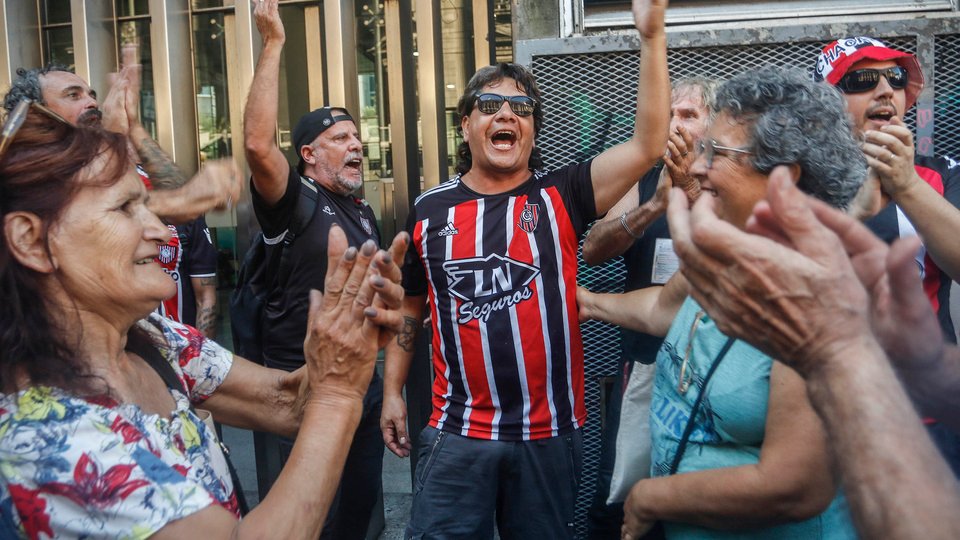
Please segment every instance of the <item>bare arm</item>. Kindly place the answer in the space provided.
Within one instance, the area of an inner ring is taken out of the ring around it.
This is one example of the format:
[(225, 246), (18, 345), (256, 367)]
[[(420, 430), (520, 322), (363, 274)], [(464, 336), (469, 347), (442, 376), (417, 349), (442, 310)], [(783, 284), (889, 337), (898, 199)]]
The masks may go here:
[(263, 41), (263, 46), (251, 86), (244, 112), (244, 134), (245, 154), (252, 173), (253, 186), (268, 205), (274, 205), (281, 199), (286, 190), (289, 165), (276, 143), (277, 105), (279, 98), (279, 73), (281, 53), (285, 40), (285, 34), (276, 1), (268, 1), (258, 6), (254, 13), (257, 27)]
[(402, 310), (403, 318), (403, 327), (394, 340), (389, 343), (385, 350), (384, 375), (384, 397), (380, 424), (384, 442), (388, 449), (400, 457), (406, 457), (410, 454), (411, 444), (407, 431), (406, 406), (402, 396), (402, 391), (407, 379), (413, 356), (417, 332), (422, 325), (426, 296), (406, 297)]
[(303, 396), (301, 392), (306, 390), (307, 368), (301, 368), (293, 372), (267, 368), (234, 355), (234, 361), (229, 373), (219, 388), (201, 406), (211, 411), (217, 422), (236, 427), (274, 433), (288, 437), (296, 437), (302, 418)]
[(865, 133), (864, 153), (871, 168), (876, 170), (884, 190), (909, 218), (921, 237), (927, 250), (937, 265), (953, 279), (960, 279), (960, 242), (956, 242), (956, 231), (960, 230), (960, 210), (939, 194), (917, 174), (914, 165), (914, 150), (912, 134), (899, 118), (894, 118), (892, 124), (879, 131), (870, 130)]
[(666, 37), (664, 29), (664, 13), (666, 9), (667, 0), (633, 0), (634, 20), (641, 37), (641, 54), (635, 126), (634, 134), (630, 139), (606, 150), (594, 159), (591, 166), (591, 172), (597, 213), (602, 214), (615, 204), (638, 178), (654, 165), (666, 147), (669, 122), (670, 90), (666, 59)]
[(829, 467), (829, 457), (822, 425), (807, 400), (804, 382), (795, 372), (776, 361), (771, 368), (769, 402), (764, 438), (757, 464), (704, 470), (642, 480), (632, 488), (625, 505), (625, 526), (635, 531), (658, 520), (688, 523), (721, 530), (767, 527), (810, 518), (823, 512), (837, 493)]
[[(870, 336), (839, 349), (832, 356), (820, 358), (822, 367), (808, 374), (808, 392), (828, 431), (855, 523), (861, 538), (960, 538), (960, 518), (955, 510), (960, 506), (960, 489), (953, 474), (933, 444), (880, 347)], [(850, 392), (851, 384), (863, 385), (867, 392)]]
[(578, 286), (577, 295), (580, 321), (599, 320), (632, 330), (656, 336), (665, 336), (682, 304), (687, 295), (688, 285), (685, 278), (678, 271), (662, 286), (654, 286), (616, 294), (594, 293)]
[[(643, 233), (655, 217), (645, 210), (640, 210), (638, 190), (630, 188), (624, 195), (607, 213), (605, 217), (595, 223), (584, 240), (582, 251), (584, 261), (590, 265), (600, 264), (624, 253)], [(625, 213), (626, 226), (631, 230), (626, 230), (620, 220)]]
[(199, 278), (191, 277), (191, 282), (196, 298), (196, 328), (208, 338), (212, 339), (216, 337), (217, 301), (217, 280), (216, 276)]
[(154, 188), (159, 190), (172, 189), (183, 186), (189, 180), (186, 176), (139, 122), (131, 126), (129, 137), (135, 148), (139, 157), (140, 164), (147, 173)]
[(206, 162), (197, 174), (183, 186), (175, 189), (155, 190), (150, 193), (147, 203), (148, 209), (169, 223), (180, 224), (193, 220), (211, 210), (231, 208), (234, 202), (238, 200), (242, 191), (243, 181), (232, 160), (226, 159)]

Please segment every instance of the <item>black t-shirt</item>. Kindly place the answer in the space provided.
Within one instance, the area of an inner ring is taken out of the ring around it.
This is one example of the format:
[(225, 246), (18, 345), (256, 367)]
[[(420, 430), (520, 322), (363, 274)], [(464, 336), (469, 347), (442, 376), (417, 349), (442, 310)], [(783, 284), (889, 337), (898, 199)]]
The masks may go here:
[[(665, 267), (672, 267), (666, 259), (672, 257), (672, 245), (666, 215), (662, 215), (649, 225), (640, 239), (635, 242), (623, 255), (625, 270), (625, 279), (624, 292), (664, 284), (666, 278)], [(654, 362), (664, 338), (621, 328), (621, 343), (622, 361), (636, 361), (646, 364)], [(640, 206), (654, 197), (663, 165), (653, 167), (642, 177), (638, 185)]]
[[(373, 211), (363, 199), (351, 195), (343, 196), (333, 193), (312, 180), (304, 179), (318, 191), (317, 207), (306, 228), (292, 244), (284, 248), (290, 250), (288, 257), (289, 271), (279, 279), (278, 285), (268, 296), (264, 312), (263, 347), (264, 362), (267, 366), (291, 370), (304, 365), (303, 349), (309, 306), (309, 289), (322, 290), (327, 269), (327, 243), (330, 226), (334, 223), (338, 224), (346, 234), (349, 245), (358, 247), (368, 239), (373, 239), (380, 246), (380, 235)], [(286, 192), (276, 205), (269, 207), (250, 184), (255, 213), (268, 244), (282, 242), (301, 191), (301, 177), (294, 168), (290, 167)]]

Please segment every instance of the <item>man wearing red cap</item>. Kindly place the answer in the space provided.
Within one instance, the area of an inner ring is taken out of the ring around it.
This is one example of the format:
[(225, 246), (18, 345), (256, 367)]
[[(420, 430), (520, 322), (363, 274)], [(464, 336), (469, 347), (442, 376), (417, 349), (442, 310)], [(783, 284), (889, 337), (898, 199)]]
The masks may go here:
[[(946, 339), (955, 343), (956, 336), (949, 311), (950, 278), (960, 278), (960, 246), (955, 237), (960, 225), (960, 164), (950, 158), (915, 155), (912, 134), (902, 121), (903, 115), (915, 104), (923, 86), (924, 78), (916, 57), (912, 54), (893, 49), (881, 41), (867, 37), (851, 37), (832, 42), (824, 48), (816, 63), (814, 78), (834, 85), (843, 93), (852, 122), (863, 141), (863, 149), (872, 173), (864, 189), (874, 193), (861, 192), (863, 217), (870, 216), (866, 223), (874, 233), (889, 242), (901, 236), (920, 235), (924, 244), (916, 258), (922, 274), (924, 290), (937, 314)], [(956, 473), (960, 476), (960, 446), (955, 435), (933, 423), (930, 430)]]

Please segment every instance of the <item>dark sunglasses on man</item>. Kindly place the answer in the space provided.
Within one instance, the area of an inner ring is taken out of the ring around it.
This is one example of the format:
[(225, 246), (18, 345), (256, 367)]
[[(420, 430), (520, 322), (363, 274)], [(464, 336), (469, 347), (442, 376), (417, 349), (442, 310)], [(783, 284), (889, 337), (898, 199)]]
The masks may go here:
[(844, 75), (837, 84), (838, 88), (845, 93), (859, 93), (872, 90), (878, 86), (881, 76), (885, 77), (888, 83), (892, 89), (897, 90), (906, 88), (908, 81), (908, 73), (906, 68), (899, 66), (882, 69), (867, 68), (851, 71)]
[(534, 112), (536, 104), (535, 100), (527, 96), (520, 95), (516, 96), (507, 96), (491, 93), (476, 94), (476, 107), (482, 114), (496, 114), (501, 108), (504, 102), (507, 101), (513, 113), (518, 116), (523, 117), (530, 116)]

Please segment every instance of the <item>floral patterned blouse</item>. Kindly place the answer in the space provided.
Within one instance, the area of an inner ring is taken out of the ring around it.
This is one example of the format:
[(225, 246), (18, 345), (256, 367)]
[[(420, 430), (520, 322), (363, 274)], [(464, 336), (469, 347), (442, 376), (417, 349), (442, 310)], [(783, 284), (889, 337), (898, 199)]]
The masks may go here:
[(137, 324), (167, 347), (157, 347), (189, 390), (189, 397), (172, 390), (176, 408), (169, 420), (107, 397), (77, 398), (57, 388), (38, 386), (12, 394), (0, 394), (0, 538), (147, 538), (168, 523), (217, 503), (239, 516), (238, 506), (227, 464), (214, 435), (191, 410), (189, 400), (199, 405), (221, 385), (232, 365), (232, 354), (194, 329), (152, 314)]

